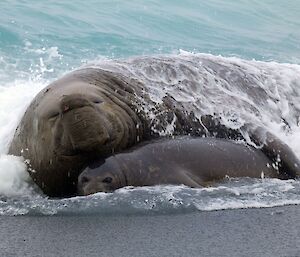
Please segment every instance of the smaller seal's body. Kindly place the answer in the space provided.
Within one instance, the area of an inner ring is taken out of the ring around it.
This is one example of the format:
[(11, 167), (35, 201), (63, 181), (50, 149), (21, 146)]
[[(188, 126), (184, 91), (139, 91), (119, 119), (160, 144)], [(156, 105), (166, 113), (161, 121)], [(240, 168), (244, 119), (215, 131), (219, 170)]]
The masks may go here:
[(201, 187), (228, 177), (251, 177), (255, 178), (266, 177), (272, 177), (285, 179), (289, 177), (278, 170), (261, 150), (255, 148), (240, 142), (228, 140), (212, 138), (181, 138), (171, 140), (159, 141), (145, 145), (128, 152), (118, 154), (107, 158), (103, 164), (95, 168), (87, 167), (81, 174), (78, 179), (78, 190), (80, 194), (86, 195), (98, 192), (111, 192), (119, 188), (127, 186), (150, 186), (162, 184), (184, 185), (192, 187)]

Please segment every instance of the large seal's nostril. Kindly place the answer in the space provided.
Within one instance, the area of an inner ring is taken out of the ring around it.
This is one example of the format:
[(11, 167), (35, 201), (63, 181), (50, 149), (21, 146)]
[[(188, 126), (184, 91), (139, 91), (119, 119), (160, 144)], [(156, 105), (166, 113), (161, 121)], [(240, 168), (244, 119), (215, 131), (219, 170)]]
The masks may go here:
[(79, 94), (73, 94), (71, 95), (66, 95), (62, 96), (60, 103), (60, 108), (63, 113), (79, 108), (81, 108), (87, 106), (91, 106), (91, 102), (84, 96)]
[(67, 112), (70, 108), (69, 106), (65, 104), (63, 108), (63, 112)]

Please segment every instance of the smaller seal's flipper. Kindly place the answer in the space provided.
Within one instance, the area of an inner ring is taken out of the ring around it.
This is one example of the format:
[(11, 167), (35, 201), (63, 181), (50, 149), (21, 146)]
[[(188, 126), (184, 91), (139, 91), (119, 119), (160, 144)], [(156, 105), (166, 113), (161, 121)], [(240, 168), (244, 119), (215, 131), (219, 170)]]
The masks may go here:
[(204, 187), (208, 184), (198, 180), (201, 180), (188, 171), (184, 169), (178, 169), (177, 174), (180, 174), (180, 180), (181, 184), (183, 184), (192, 188), (197, 188)]
[(274, 164), (278, 169), (280, 175), (282, 179), (300, 178), (300, 161), (289, 146), (273, 134), (268, 131), (264, 128), (250, 123), (246, 124), (239, 129), (234, 129), (228, 128), (222, 124), (220, 118), (210, 115), (203, 115), (201, 118), (201, 123), (203, 127), (203, 131), (209, 132), (209, 136), (220, 138), (224, 138), (236, 140), (245, 140), (249, 144), (255, 146), (261, 146), (262, 151)]

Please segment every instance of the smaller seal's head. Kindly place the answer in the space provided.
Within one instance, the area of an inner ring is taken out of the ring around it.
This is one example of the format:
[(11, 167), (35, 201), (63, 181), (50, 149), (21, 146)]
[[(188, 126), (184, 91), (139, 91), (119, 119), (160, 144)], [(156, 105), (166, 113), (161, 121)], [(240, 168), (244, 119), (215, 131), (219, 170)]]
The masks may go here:
[(81, 195), (86, 195), (93, 194), (99, 192), (112, 192), (117, 189), (126, 186), (124, 183), (124, 180), (122, 171), (118, 164), (114, 161), (112, 157), (111, 157), (103, 164), (95, 168), (88, 167), (79, 175), (78, 180), (78, 193)]

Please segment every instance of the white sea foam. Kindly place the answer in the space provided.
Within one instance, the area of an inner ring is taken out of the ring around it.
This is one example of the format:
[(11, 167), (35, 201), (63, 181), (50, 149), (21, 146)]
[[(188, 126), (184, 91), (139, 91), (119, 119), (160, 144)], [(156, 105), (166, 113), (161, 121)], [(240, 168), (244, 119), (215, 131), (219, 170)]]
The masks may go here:
[(23, 159), (7, 155), (9, 144), (12, 139), (15, 130), (21, 118), (30, 102), (33, 98), (46, 84), (40, 81), (18, 81), (11, 82), (4, 85), (0, 85), (0, 195), (14, 195), (18, 194), (23, 195), (28, 188), (28, 174), (26, 171)]
[(29, 81), (15, 81), (12, 83), (7, 83), (4, 85), (0, 85), (0, 154), (7, 152), (8, 148), (8, 144), (11, 139), (20, 119), (21, 118), (30, 102), (37, 93), (45, 86), (45, 82)]
[(21, 157), (12, 156), (8, 155), (3, 155), (3, 153), (0, 157), (0, 195), (5, 195), (12, 196), (20, 194), (24, 195), (25, 194), (31, 193), (30, 187), (29, 183), (31, 182), (31, 178), (26, 170), (26, 166)]
[[(182, 51), (178, 56), (159, 56), (155, 58), (141, 57), (117, 61), (113, 60), (102, 60), (98, 63), (89, 63), (88, 66), (108, 70), (116, 71), (146, 83), (150, 90), (150, 97), (156, 103), (160, 103), (167, 94), (180, 102), (188, 110), (194, 110), (196, 117), (205, 114), (219, 114), (224, 124), (235, 129), (250, 121), (267, 128), (290, 146), (300, 158), (300, 146), (297, 139), (300, 132), (299, 122), (300, 104), (300, 65), (271, 62), (252, 61), (244, 60), (234, 57), (227, 58), (206, 54), (195, 54)], [(150, 112), (149, 117), (156, 116)], [(145, 108), (151, 109), (148, 103)]]
[(300, 204), (299, 194), (300, 190), (299, 182), (294, 180), (282, 181), (275, 179), (265, 179), (263, 183), (260, 179), (233, 179), (210, 188), (202, 188), (194, 189), (183, 186), (170, 186), (136, 187), (138, 188), (129, 187), (117, 190), (113, 193), (98, 193), (84, 197), (76, 197), (67, 199), (55, 200), (48, 199), (37, 195), (31, 195), (23, 196), (17, 200), (14, 198), (8, 198), (3, 202), (0, 198), (0, 214), (5, 215), (21, 215), (33, 213), (37, 213), (46, 215), (65, 214), (73, 213), (86, 215), (91, 214), (96, 214), (139, 213), (162, 212), (203, 211), (208, 211), (225, 209), (256, 208), (269, 207)]

